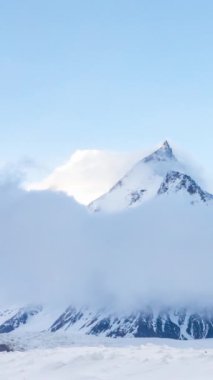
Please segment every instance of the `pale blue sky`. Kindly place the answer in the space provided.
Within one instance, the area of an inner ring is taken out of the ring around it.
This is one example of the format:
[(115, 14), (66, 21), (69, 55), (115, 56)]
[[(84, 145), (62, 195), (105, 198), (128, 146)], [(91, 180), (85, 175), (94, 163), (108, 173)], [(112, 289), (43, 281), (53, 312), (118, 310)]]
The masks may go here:
[(212, 166), (213, 162), (212, 146), (213, 142), (213, 0), (16, 0), (10, 1), (0, 0), (0, 114), (1, 160), (16, 160), (26, 156), (46, 162), (62, 159), (74, 150), (84, 148), (101, 148), (119, 150), (138, 150), (169, 138), (187, 151), (192, 152), (202, 164)]

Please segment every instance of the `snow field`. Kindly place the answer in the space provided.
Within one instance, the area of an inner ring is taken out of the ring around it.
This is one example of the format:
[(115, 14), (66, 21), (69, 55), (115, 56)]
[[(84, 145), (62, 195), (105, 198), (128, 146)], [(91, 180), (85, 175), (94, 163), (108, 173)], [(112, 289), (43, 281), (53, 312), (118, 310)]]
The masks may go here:
[(153, 344), (145, 344), (136, 346), (110, 347), (102, 345), (94, 347), (88, 346), (77, 346), (35, 349), (23, 352), (0, 353), (0, 379), (3, 380), (104, 380), (167, 380), (212, 380), (213, 376), (213, 349), (178, 348)]

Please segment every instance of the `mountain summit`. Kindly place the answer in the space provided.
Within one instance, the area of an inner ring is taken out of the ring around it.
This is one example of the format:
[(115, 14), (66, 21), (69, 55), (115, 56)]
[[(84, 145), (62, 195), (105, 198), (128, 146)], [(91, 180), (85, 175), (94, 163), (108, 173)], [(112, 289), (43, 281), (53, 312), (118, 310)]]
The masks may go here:
[(147, 163), (154, 160), (159, 161), (176, 160), (175, 155), (174, 157), (173, 151), (167, 140), (166, 140), (160, 148), (158, 149), (153, 153), (143, 159), (143, 162)]
[(106, 193), (89, 205), (89, 210), (94, 211), (117, 212), (132, 207), (139, 206), (145, 202), (159, 195), (166, 194), (179, 193), (181, 189), (182, 194), (191, 196), (190, 200), (192, 204), (200, 201), (207, 202), (213, 199), (213, 196), (202, 190), (198, 184), (188, 175), (187, 170), (177, 159), (174, 154), (172, 149), (167, 140), (161, 145), (161, 147), (135, 164), (131, 170), (122, 178)]

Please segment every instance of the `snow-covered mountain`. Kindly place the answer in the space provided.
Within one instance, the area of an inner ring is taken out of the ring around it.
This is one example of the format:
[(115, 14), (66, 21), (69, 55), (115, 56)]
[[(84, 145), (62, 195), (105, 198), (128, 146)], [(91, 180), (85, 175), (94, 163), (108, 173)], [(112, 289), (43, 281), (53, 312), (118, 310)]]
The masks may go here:
[[(22, 329), (22, 331), (29, 331), (38, 333), (45, 330), (53, 333), (61, 331), (62, 332), (67, 331), (71, 333), (76, 333), (90, 335), (103, 336), (115, 338), (127, 337), (144, 338), (163, 338), (180, 340), (213, 338), (213, 309), (176, 308), (171, 308), (153, 309), (149, 307), (130, 313), (117, 313), (104, 309), (97, 310), (84, 307), (78, 309), (70, 306), (54, 320), (54, 316), (52, 316), (52, 323), (47, 324), (44, 310), (40, 307), (35, 307), (21, 308), (18, 312), (14, 310), (7, 320), (8, 309), (1, 313), (1, 318), (4, 314), (4, 321), (1, 321), (0, 328), (0, 334), (4, 333), (8, 333)], [(29, 328), (28, 324), (33, 326)]]
[(14, 307), (3, 309), (5, 308), (1, 308), (0, 313), (0, 334), (7, 333), (9, 333), (15, 330), (21, 326), (27, 324), (32, 317), (36, 315), (42, 310), (42, 306), (30, 306), (26, 307)]
[[(96, 215), (88, 212), (86, 207), (81, 206), (69, 197), (61, 193), (45, 191), (37, 192), (25, 192), (12, 185), (0, 188), (2, 269), (0, 278), (2, 294), (5, 300), (19, 300), (19, 294), (23, 294), (27, 302), (40, 303), (47, 306), (0, 307), (0, 335), (18, 331), (64, 331), (77, 332), (89, 335), (101, 335), (109, 337), (158, 337), (181, 339), (213, 338), (213, 309), (189, 308), (190, 300), (207, 300), (206, 306), (211, 304), (212, 284), (212, 257), (213, 243), (211, 226), (213, 201), (213, 196), (202, 189), (177, 159), (167, 141), (158, 150), (139, 161), (109, 192), (91, 204), (90, 210), (117, 211), (132, 207), (132, 212)], [(47, 311), (48, 306), (52, 301), (54, 310)], [(129, 311), (118, 311), (120, 305)], [(85, 304), (95, 304), (95, 307), (85, 307)], [(178, 299), (178, 307), (172, 300)], [(38, 300), (38, 293), (44, 298)], [(152, 300), (157, 300), (158, 308)], [(56, 307), (63, 302), (63, 307)], [(192, 208), (191, 203), (198, 205)]]
[(187, 174), (187, 168), (176, 159), (172, 149), (166, 140), (161, 147), (153, 153), (139, 161), (133, 168), (110, 189), (110, 191), (100, 197), (89, 205), (89, 210), (94, 211), (117, 212), (128, 208), (138, 206), (160, 194), (181, 192), (190, 195), (190, 202), (202, 201), (207, 202), (213, 198), (211, 195), (201, 189), (199, 185)]
[(82, 331), (87, 334), (98, 335), (102, 335), (115, 338), (128, 336), (137, 337), (153, 337), (179, 339), (190, 339), (213, 338), (213, 311), (201, 310), (198, 312), (184, 308), (180, 309), (161, 309), (155, 310), (151, 308), (146, 308), (134, 313), (119, 315), (120, 314), (107, 313), (107, 311), (101, 310), (95, 313), (90, 310), (77, 310), (73, 307), (69, 307), (54, 323), (50, 329), (53, 332), (63, 329), (64, 330), (71, 329)]
[(172, 172), (168, 172), (158, 191), (158, 195), (167, 194), (172, 194), (180, 192), (186, 195), (186, 194), (190, 195), (191, 201), (193, 203), (201, 201), (203, 202), (207, 202), (213, 200), (213, 195), (212, 195), (207, 192), (202, 190), (200, 186), (188, 175), (175, 171), (170, 171)]

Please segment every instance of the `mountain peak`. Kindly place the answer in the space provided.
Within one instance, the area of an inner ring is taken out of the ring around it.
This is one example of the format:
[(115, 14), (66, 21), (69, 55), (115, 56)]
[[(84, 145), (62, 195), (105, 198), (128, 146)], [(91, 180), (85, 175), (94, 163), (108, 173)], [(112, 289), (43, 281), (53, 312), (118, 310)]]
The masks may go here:
[(181, 165), (176, 158), (167, 140), (159, 148), (148, 156), (139, 161), (106, 193), (94, 201), (89, 206), (90, 211), (97, 211), (104, 210), (108, 212), (114, 212), (130, 207), (138, 206), (147, 200), (155, 196), (163, 179), (168, 172), (172, 170), (179, 170), (183, 169)]
[(165, 140), (163, 144), (161, 146), (157, 151), (159, 152), (160, 151), (164, 151), (165, 153), (166, 154), (171, 157), (172, 156), (174, 157), (172, 148), (171, 147), (168, 141), (169, 140)]
[(167, 149), (171, 149), (170, 144), (169, 145), (168, 140), (165, 140), (162, 146), (162, 148)]
[(160, 148), (159, 148), (153, 153), (146, 157), (143, 161), (146, 163), (154, 160), (155, 161), (166, 161), (171, 160), (171, 159), (176, 161), (176, 159), (173, 153), (173, 151), (167, 140), (166, 139)]

